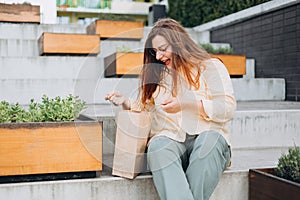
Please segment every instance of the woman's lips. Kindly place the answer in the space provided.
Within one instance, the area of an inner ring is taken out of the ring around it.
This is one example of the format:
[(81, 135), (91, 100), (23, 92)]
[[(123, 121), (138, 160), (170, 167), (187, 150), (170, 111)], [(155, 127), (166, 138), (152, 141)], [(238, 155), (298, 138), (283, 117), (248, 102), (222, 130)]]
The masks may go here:
[(168, 59), (165, 61), (164, 62), (167, 67), (170, 63), (170, 59)]

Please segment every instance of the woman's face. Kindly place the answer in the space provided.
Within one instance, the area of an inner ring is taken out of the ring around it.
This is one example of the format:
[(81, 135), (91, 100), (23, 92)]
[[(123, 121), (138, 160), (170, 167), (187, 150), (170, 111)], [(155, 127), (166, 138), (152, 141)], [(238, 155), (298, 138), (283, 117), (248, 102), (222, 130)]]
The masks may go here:
[(164, 63), (167, 67), (173, 67), (171, 66), (172, 52), (172, 48), (171, 46), (166, 40), (163, 36), (157, 35), (152, 40), (152, 46), (153, 50), (152, 52), (153, 56), (155, 56), (157, 60), (159, 60)]

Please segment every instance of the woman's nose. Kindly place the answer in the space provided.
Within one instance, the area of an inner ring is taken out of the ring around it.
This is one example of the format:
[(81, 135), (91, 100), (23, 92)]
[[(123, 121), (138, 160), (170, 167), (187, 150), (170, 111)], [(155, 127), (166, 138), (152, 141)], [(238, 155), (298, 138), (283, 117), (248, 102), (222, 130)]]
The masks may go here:
[(162, 57), (162, 53), (158, 50), (157, 49), (156, 56), (157, 61), (158, 60)]

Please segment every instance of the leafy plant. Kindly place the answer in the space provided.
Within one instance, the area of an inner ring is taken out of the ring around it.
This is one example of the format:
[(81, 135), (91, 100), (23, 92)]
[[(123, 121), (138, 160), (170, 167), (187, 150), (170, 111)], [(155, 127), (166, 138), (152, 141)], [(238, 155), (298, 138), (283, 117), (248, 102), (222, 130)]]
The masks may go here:
[(208, 1), (206, 0), (168, 0), (169, 9), (168, 10), (168, 17), (175, 19), (181, 23), (185, 27), (193, 27), (210, 21), (239, 11), (256, 5), (270, 1), (271, 0), (225, 0), (227, 1), (213, 0)]
[(137, 49), (133, 50), (130, 48), (124, 45), (120, 46), (122, 47), (118, 46), (116, 47), (116, 51), (117, 53), (121, 53), (136, 52), (143, 52), (143, 50), (141, 49)]
[(130, 16), (124, 15), (111, 14), (107, 13), (103, 14), (105, 13), (100, 13), (98, 17), (100, 21), (101, 20), (105, 20), (118, 21), (138, 21), (135, 18)]
[(233, 54), (233, 48), (231, 47), (223, 47), (215, 48), (209, 43), (205, 43), (207, 44), (199, 44), (201, 47), (209, 53), (214, 54)]
[(28, 110), (26, 110), (17, 103), (15, 104), (10, 104), (6, 101), (2, 101), (0, 104), (0, 123), (19, 122), (39, 122), (60, 121), (72, 121), (76, 119), (79, 115), (82, 110), (86, 108), (85, 102), (77, 98), (79, 97), (70, 95), (64, 99), (58, 96), (53, 99), (50, 98), (45, 95), (43, 95), (42, 99), (42, 103), (38, 103), (31, 99)]
[(275, 170), (276, 175), (283, 178), (299, 183), (300, 183), (300, 148), (296, 146), (289, 148), (287, 155), (282, 155), (279, 159), (277, 167)]
[(22, 5), (27, 5), (31, 6), (31, 3), (26, 1), (22, 3), (24, 4)]
[(121, 46), (123, 47), (116, 47), (116, 51), (120, 53), (122, 53), (131, 52), (132, 50), (130, 48), (123, 45)]

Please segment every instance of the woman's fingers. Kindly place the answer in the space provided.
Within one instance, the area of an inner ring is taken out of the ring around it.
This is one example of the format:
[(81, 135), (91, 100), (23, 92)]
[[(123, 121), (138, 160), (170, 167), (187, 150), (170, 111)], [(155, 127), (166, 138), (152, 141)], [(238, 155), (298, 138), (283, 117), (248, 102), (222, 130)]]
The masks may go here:
[(181, 110), (180, 105), (177, 99), (176, 98), (173, 98), (169, 99), (161, 103), (161, 106), (164, 111), (168, 113), (175, 113), (180, 111)]
[(105, 100), (108, 100), (115, 105), (118, 106), (122, 104), (123, 104), (124, 100), (123, 94), (122, 96), (119, 92), (113, 92), (111, 93), (110, 93), (105, 96)]
[(109, 93), (105, 96), (105, 100), (110, 100), (113, 98), (111, 97), (117, 96), (121, 95), (120, 94), (116, 92), (111, 92), (113, 93)]
[(166, 100), (160, 104), (164, 106), (172, 102), (172, 98), (167, 100)]

